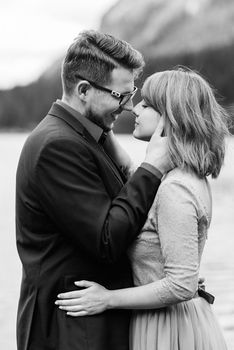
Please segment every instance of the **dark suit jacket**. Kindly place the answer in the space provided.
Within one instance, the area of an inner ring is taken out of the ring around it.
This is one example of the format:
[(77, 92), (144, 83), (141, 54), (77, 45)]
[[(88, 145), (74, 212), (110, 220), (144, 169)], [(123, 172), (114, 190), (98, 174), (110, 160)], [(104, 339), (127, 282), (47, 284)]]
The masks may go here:
[(108, 350), (127, 350), (128, 346), (129, 311), (119, 310), (111, 310), (99, 315), (79, 318), (68, 317), (54, 305), (58, 293), (74, 289), (74, 281), (84, 279), (95, 281), (111, 289), (132, 286), (130, 265), (125, 252), (132, 240), (136, 237), (144, 223), (160, 182), (155, 176), (141, 166), (124, 186), (124, 176), (103, 150), (82, 125), (60, 105), (54, 104), (48, 114), (31, 134), (24, 145), (19, 162), (17, 173), (16, 202), (16, 224), (17, 246), (23, 266), (23, 273), (17, 320), (17, 341), (19, 350)]

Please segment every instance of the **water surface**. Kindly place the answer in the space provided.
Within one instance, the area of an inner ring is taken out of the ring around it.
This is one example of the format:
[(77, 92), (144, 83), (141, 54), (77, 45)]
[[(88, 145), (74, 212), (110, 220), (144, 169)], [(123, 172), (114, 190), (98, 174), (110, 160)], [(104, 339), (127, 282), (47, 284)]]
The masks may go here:
[[(211, 180), (211, 184), (213, 193), (213, 218), (206, 247), (204, 252), (201, 269), (201, 275), (206, 277), (207, 290), (216, 296), (216, 301), (213, 307), (223, 331), (230, 350), (234, 349), (234, 230), (234, 137), (228, 140), (228, 149), (225, 164), (220, 176), (217, 180)], [(0, 215), (0, 298), (0, 349), (12, 350), (16, 350), (15, 332), (16, 314), (19, 293), (21, 274), (21, 267), (16, 248), (15, 241), (14, 214), (15, 175), (17, 163), (21, 149), (27, 134), (13, 133), (2, 133), (0, 137)], [(127, 135), (120, 135), (119, 140), (138, 165), (144, 158), (144, 154), (147, 144), (141, 141), (138, 141)]]

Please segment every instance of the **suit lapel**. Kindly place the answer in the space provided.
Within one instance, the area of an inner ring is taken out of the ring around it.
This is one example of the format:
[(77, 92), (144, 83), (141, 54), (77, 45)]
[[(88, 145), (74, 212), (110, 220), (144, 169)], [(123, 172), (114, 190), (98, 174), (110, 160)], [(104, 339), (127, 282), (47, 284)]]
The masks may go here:
[(103, 159), (107, 165), (108, 166), (110, 167), (115, 176), (121, 184), (121, 187), (127, 180), (125, 176), (119, 168), (111, 158), (104, 150), (102, 146), (96, 142), (94, 138), (90, 135), (86, 129), (84, 129), (84, 135), (86, 140), (102, 155)]
[(108, 155), (106, 153), (102, 147), (96, 141), (83, 125), (71, 114), (64, 108), (58, 104), (54, 103), (51, 108), (47, 115), (49, 115), (62, 119), (72, 128), (80, 135), (81, 135), (86, 142), (87, 142), (102, 156), (103, 160), (106, 164), (106, 166), (110, 168), (115, 177), (121, 185), (122, 186), (126, 181), (126, 179), (124, 175), (121, 171)]

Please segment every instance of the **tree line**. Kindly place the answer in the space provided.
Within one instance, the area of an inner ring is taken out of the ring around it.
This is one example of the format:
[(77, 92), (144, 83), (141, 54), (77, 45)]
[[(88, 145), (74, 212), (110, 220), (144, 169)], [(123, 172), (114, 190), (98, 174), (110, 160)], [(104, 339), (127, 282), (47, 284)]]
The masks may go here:
[[(16, 129), (29, 130), (36, 126), (46, 114), (51, 106), (52, 102), (61, 97), (62, 90), (61, 86), (60, 71), (61, 60), (56, 63), (56, 70), (53, 66), (53, 74), (44, 75), (36, 81), (24, 87), (16, 87), (10, 90), (4, 90), (0, 91), (0, 129)], [(178, 55), (153, 58), (154, 57), (147, 57), (147, 52), (143, 53), (146, 58), (146, 66), (142, 77), (136, 82), (139, 88), (140, 88), (145, 78), (152, 73), (172, 68), (178, 65), (186, 66), (197, 71), (205, 77), (215, 90), (218, 99), (229, 111), (234, 122), (234, 67), (233, 63), (234, 51), (234, 45), (220, 48), (212, 48), (205, 51)], [(128, 133), (132, 131), (133, 127), (133, 118), (120, 117), (116, 125), (116, 132), (123, 133)], [(135, 102), (140, 100), (140, 94), (137, 94)], [(231, 132), (234, 133), (234, 127), (230, 126)]]

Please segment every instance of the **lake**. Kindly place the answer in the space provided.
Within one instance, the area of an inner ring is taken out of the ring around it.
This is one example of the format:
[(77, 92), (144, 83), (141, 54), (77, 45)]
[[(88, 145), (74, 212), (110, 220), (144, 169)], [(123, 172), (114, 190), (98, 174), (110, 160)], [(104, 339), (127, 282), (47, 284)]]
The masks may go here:
[[(213, 194), (213, 217), (203, 258), (201, 268), (201, 275), (206, 278), (206, 289), (216, 296), (216, 300), (213, 307), (223, 331), (229, 350), (234, 349), (234, 138), (232, 137), (227, 140), (227, 153), (224, 166), (218, 180), (210, 180)], [(0, 211), (1, 215), (0, 226), (0, 331), (0, 349), (9, 350), (16, 350), (15, 330), (16, 318), (16, 314), (19, 292), (21, 276), (21, 265), (17, 254), (15, 240), (14, 211), (15, 174), (18, 159), (21, 149), (27, 135), (23, 133), (1, 133), (0, 138)], [(127, 135), (119, 135), (119, 141), (124, 146), (138, 165), (143, 159), (147, 143), (138, 141)]]

